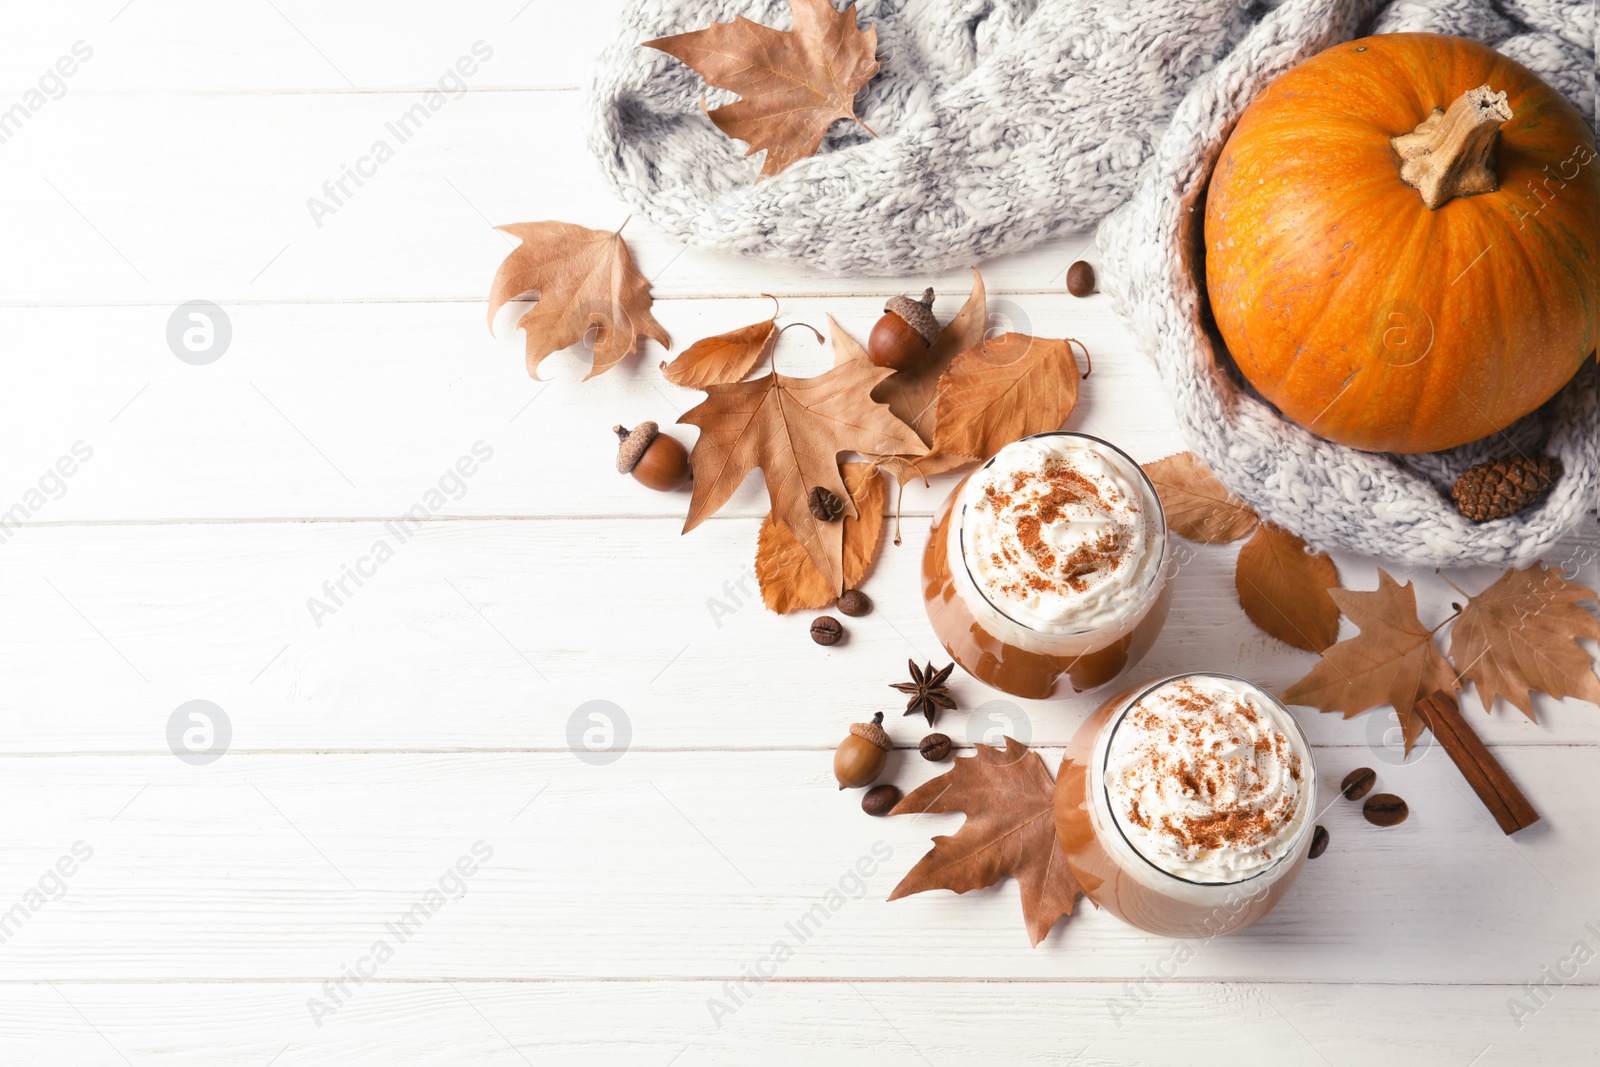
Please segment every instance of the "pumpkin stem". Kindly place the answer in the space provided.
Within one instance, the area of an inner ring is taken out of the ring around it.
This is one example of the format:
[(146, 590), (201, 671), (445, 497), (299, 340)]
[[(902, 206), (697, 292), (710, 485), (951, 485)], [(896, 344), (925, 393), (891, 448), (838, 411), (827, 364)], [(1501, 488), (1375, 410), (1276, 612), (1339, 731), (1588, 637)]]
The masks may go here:
[(1393, 137), (1390, 142), (1402, 161), (1401, 178), (1416, 189), (1429, 209), (1437, 209), (1453, 198), (1495, 191), (1499, 186), (1494, 167), (1494, 151), (1500, 126), (1514, 117), (1504, 92), (1495, 92), (1486, 85), (1465, 91), (1446, 110), (1438, 108), (1411, 132)]

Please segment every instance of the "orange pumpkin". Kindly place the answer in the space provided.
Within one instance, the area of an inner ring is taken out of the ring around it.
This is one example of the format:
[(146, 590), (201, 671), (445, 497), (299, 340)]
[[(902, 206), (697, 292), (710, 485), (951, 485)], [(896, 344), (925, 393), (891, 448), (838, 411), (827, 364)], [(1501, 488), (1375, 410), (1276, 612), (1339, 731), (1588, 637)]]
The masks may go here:
[(1206, 283), (1219, 330), (1244, 377), (1288, 418), (1327, 439), (1359, 449), (1413, 453), (1438, 450), (1490, 435), (1549, 400), (1595, 350), (1600, 310), (1600, 173), (1592, 131), (1573, 107), (1529, 70), (1476, 41), (1430, 34), (1391, 34), (1339, 44), (1280, 76), (1248, 106), (1222, 152), (1210, 181), (1205, 212)]

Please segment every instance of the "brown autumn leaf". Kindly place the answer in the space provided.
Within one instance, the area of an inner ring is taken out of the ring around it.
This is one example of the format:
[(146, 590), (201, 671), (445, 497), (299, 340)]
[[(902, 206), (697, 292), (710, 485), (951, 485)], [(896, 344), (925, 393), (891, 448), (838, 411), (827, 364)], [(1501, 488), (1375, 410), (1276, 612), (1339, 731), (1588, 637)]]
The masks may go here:
[(1235, 582), (1241, 607), (1258, 628), (1292, 646), (1310, 652), (1323, 652), (1338, 640), (1340, 610), (1327, 591), (1339, 587), (1339, 575), (1335, 562), (1325, 553), (1312, 551), (1304, 540), (1271, 522), (1260, 522), (1253, 536), (1241, 548), (1237, 559)]
[(1187, 539), (1204, 543), (1218, 544), (1237, 540), (1252, 532), (1260, 521), (1256, 512), (1234, 495), (1191, 452), (1182, 452), (1142, 466), (1154, 485), (1166, 516), (1169, 529)]
[(683, 532), (689, 532), (726, 503), (754, 467), (763, 469), (774, 518), (785, 522), (835, 595), (843, 590), (842, 541), (832, 523), (821, 522), (812, 515), (805, 499), (814, 487), (825, 487), (847, 502), (847, 515), (856, 514), (839, 471), (838, 455), (849, 450), (867, 454), (913, 453), (921, 446), (915, 434), (884, 405), (871, 400), (872, 387), (892, 371), (853, 361), (810, 378), (795, 378), (771, 372), (754, 380), (706, 387), (707, 399), (677, 420), (701, 429), (689, 459), (693, 470), (693, 491)]
[(955, 759), (953, 769), (914, 789), (891, 810), (892, 815), (963, 811), (967, 818), (954, 836), (934, 836), (933, 846), (890, 893), (889, 901), (932, 889), (948, 889), (958, 893), (991, 886), (1007, 875), (1017, 878), (1021, 892), (1023, 912), (1032, 945), (1038, 945), (1061, 917), (1070, 915), (1081, 887), (1069, 869), (1056, 835), (1054, 804), (1055, 783), (1041, 758), (1015, 739), (1006, 736), (1004, 750), (978, 743), (975, 757)]
[[(760, 527), (755, 567), (764, 602), (769, 609), (781, 615), (796, 610), (813, 610), (830, 606), (837, 597), (786, 524), (769, 513)], [(885, 492), (882, 478), (871, 463), (846, 463), (841, 471), (857, 514), (825, 526), (839, 527), (836, 535), (842, 538), (843, 585), (847, 588), (858, 588), (870, 572), (880, 546), (883, 523)]]
[(593, 365), (585, 379), (595, 377), (634, 352), (643, 337), (652, 338), (664, 347), (671, 347), (668, 333), (653, 317), (649, 282), (637, 270), (621, 235), (553, 220), (498, 227), (522, 241), (499, 266), (489, 296), (488, 319), (492, 331), (495, 314), (505, 303), (528, 293), (538, 293), (537, 302), (517, 323), (525, 332), (527, 370), (537, 380), (539, 364), (552, 352), (578, 344), (592, 328), (596, 330)]
[(1600, 686), (1589, 654), (1574, 642), (1579, 638), (1600, 639), (1600, 624), (1580, 603), (1596, 599), (1596, 592), (1536, 563), (1525, 570), (1509, 570), (1484, 591), (1470, 598), (1453, 624), (1450, 649), (1463, 680), (1473, 682), (1484, 708), (1491, 711), (1497, 695), (1522, 711), (1531, 720), (1537, 721), (1529, 691), (1537, 690), (1558, 698), (1572, 696), (1600, 704)]
[(1070, 339), (1043, 339), (1013, 332), (985, 340), (956, 357), (941, 376), (936, 403), (936, 422), (931, 452), (934, 457), (963, 457), (973, 462), (987, 459), (1007, 444), (1032, 434), (1060, 428), (1076, 405), (1080, 375), (1072, 346), (1082, 344)]
[[(931, 456), (926, 453), (934, 438), (939, 379), (955, 357), (982, 342), (987, 322), (986, 288), (978, 270), (973, 270), (973, 289), (954, 317), (944, 326), (938, 339), (915, 366), (895, 372), (875, 387), (872, 398), (888, 404), (892, 411), (915, 430), (925, 446), (915, 455), (869, 457), (903, 485), (915, 478), (920, 480), (970, 464), (973, 459), (957, 456)], [(834, 342), (836, 365), (853, 359), (872, 365), (865, 349), (829, 316), (830, 335)]]
[(741, 17), (703, 29), (644, 42), (644, 46), (670, 54), (701, 74), (709, 85), (736, 92), (742, 99), (707, 112), (710, 119), (726, 135), (750, 144), (746, 156), (767, 150), (761, 177), (774, 175), (816, 151), (829, 127), (840, 118), (860, 122), (854, 111), (855, 96), (880, 68), (875, 56), (877, 41), (876, 26), (860, 30), (854, 4), (839, 12), (826, 0), (790, 0), (794, 29), (784, 32)]
[(1426, 724), (1414, 708), (1418, 700), (1440, 689), (1452, 693), (1461, 688), (1455, 674), (1434, 643), (1432, 632), (1418, 619), (1414, 586), (1409, 582), (1402, 586), (1380, 567), (1378, 589), (1372, 592), (1332, 589), (1328, 592), (1346, 616), (1361, 629), (1359, 635), (1330, 646), (1309, 673), (1283, 693), (1284, 702), (1311, 706), (1325, 712), (1342, 712), (1346, 719), (1374, 707), (1389, 704), (1395, 708), (1403, 730), (1406, 754)]
[(714, 384), (727, 384), (740, 381), (771, 354), (780, 332), (776, 326), (777, 299), (769, 296), (774, 302), (773, 316), (766, 320), (697, 341), (672, 361), (660, 364), (663, 375), (667, 380), (677, 385), (701, 389)]
[[(934, 437), (939, 380), (952, 361), (962, 353), (982, 343), (987, 325), (986, 287), (979, 272), (973, 269), (973, 288), (957, 314), (943, 327), (937, 340), (914, 366), (898, 371), (874, 388), (874, 399), (887, 403), (893, 412), (916, 431), (926, 446), (931, 447)], [(866, 350), (830, 317), (830, 334), (834, 339), (836, 365), (852, 358), (871, 363)]]

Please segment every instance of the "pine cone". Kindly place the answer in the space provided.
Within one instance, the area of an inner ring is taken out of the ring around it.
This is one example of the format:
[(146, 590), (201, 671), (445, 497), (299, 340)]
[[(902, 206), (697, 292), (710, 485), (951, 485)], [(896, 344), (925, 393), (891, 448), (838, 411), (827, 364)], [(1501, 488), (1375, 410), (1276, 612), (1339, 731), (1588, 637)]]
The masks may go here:
[(1478, 463), (1462, 474), (1453, 485), (1451, 495), (1459, 511), (1475, 524), (1510, 516), (1532, 504), (1547, 492), (1562, 473), (1561, 461), (1551, 456), (1530, 457), (1520, 455)]

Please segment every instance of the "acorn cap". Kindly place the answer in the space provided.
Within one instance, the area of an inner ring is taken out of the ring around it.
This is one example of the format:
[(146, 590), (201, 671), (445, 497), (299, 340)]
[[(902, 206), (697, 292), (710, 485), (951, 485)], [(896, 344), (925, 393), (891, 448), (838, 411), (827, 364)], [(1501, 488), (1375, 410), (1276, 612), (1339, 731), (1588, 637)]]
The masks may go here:
[(850, 734), (867, 740), (886, 752), (892, 750), (892, 741), (880, 725), (884, 715), (880, 712), (876, 714), (872, 722), (860, 722), (851, 724), (849, 728)]
[(659, 434), (658, 424), (652, 421), (645, 421), (630, 430), (618, 424), (612, 427), (619, 439), (616, 467), (619, 473), (630, 474), (644, 453)]
[(884, 310), (898, 315), (920, 335), (931, 347), (939, 337), (940, 329), (938, 322), (931, 310), (935, 298), (933, 289), (928, 287), (920, 300), (914, 300), (905, 294), (890, 298), (885, 305)]

